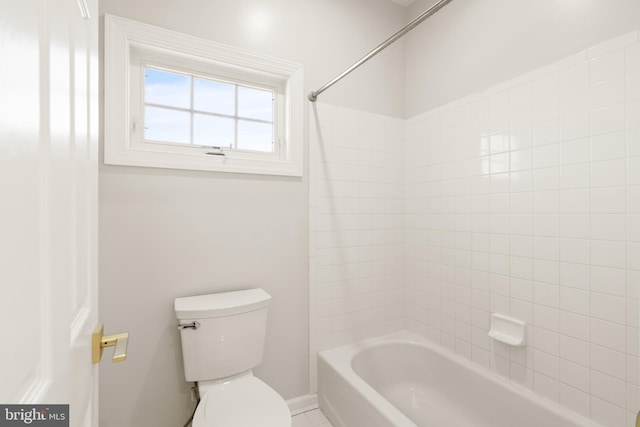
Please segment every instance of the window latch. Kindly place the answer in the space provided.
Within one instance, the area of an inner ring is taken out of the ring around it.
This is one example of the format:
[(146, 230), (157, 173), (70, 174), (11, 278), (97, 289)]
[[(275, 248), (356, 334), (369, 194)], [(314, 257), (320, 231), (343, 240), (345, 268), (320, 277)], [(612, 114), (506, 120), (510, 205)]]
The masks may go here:
[(207, 148), (212, 150), (210, 151), (206, 151), (205, 154), (208, 155), (221, 156), (225, 156), (225, 154), (222, 149), (222, 147), (216, 146), (210, 146), (212, 147), (206, 146), (202, 146), (203, 148)]
[(138, 129), (139, 121), (137, 116), (132, 116), (131, 121), (131, 133), (136, 133)]

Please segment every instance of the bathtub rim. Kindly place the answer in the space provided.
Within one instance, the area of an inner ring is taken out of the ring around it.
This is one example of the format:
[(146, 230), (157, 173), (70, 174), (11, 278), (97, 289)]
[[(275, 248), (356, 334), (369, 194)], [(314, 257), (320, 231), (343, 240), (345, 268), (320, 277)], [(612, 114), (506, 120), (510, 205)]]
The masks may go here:
[(381, 414), (391, 422), (400, 425), (417, 426), (411, 420), (393, 405), (354, 371), (352, 366), (353, 358), (359, 353), (369, 348), (394, 344), (413, 345), (425, 348), (469, 370), (473, 373), (479, 375), (485, 380), (493, 382), (547, 410), (561, 418), (580, 426), (589, 427), (603, 427), (594, 421), (536, 393), (532, 390), (509, 380), (459, 355), (454, 353), (411, 331), (403, 330), (381, 336), (367, 339), (352, 344), (348, 344), (319, 352), (318, 359), (329, 365), (348, 381), (363, 398), (380, 410)]

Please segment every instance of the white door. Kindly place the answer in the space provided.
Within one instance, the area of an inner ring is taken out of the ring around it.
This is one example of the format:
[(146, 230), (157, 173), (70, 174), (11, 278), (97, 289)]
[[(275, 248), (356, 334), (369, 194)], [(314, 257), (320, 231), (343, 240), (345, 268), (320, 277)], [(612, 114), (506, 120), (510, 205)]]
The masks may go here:
[(97, 0), (0, 0), (0, 404), (70, 404), (70, 426), (97, 426), (97, 370), (91, 362), (90, 346), (91, 332), (97, 321), (97, 238), (98, 90), (98, 19)]

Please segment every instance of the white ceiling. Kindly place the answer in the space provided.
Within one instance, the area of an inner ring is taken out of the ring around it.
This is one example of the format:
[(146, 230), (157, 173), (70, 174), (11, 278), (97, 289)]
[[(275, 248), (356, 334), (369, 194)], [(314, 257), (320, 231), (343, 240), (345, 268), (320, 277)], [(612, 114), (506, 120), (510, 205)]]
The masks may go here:
[(390, 0), (392, 1), (403, 6), (408, 6), (414, 2), (416, 0)]

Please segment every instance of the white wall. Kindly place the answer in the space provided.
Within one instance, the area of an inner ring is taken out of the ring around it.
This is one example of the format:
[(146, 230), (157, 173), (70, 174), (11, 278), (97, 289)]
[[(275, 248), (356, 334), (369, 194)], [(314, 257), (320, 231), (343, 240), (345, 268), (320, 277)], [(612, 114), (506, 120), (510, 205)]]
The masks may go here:
[[(506, 378), (586, 416), (604, 426), (633, 426), (639, 406), (640, 362), (639, 296), (640, 274), (640, 35), (637, 30), (498, 85), (480, 94), (468, 96), (408, 120), (406, 147), (406, 219), (408, 310), (410, 328), (458, 354)], [(491, 312), (503, 313), (527, 321), (527, 346), (515, 349), (487, 338)]]
[[(560, 1), (556, 0), (455, 0), (406, 36), (406, 117), (410, 117), (473, 93), (480, 92), (489, 87), (541, 66), (548, 64), (605, 40), (628, 32), (640, 27), (640, 3), (635, 0), (617, 0), (613, 1), (587, 0)], [(433, 0), (417, 0), (410, 8), (410, 16), (415, 16), (436, 2)]]
[[(106, 166), (100, 166), (100, 315), (107, 332), (130, 331), (129, 359), (123, 364), (101, 364), (101, 427), (183, 425), (193, 407), (182, 371), (181, 349), (172, 307), (174, 297), (260, 286), (273, 295), (264, 362), (255, 372), (287, 399), (309, 392), (308, 357), (309, 236), (308, 231), (309, 180), (307, 170), (303, 179)], [(105, 0), (100, 2), (101, 11), (299, 62), (305, 66), (305, 87), (308, 92), (325, 83), (401, 26), (405, 22), (406, 9), (385, 0), (316, 1), (310, 0), (244, 0), (165, 2), (149, 0)], [(322, 99), (340, 105), (397, 117), (404, 116), (404, 48), (401, 42), (360, 69), (358, 73), (323, 94)]]

